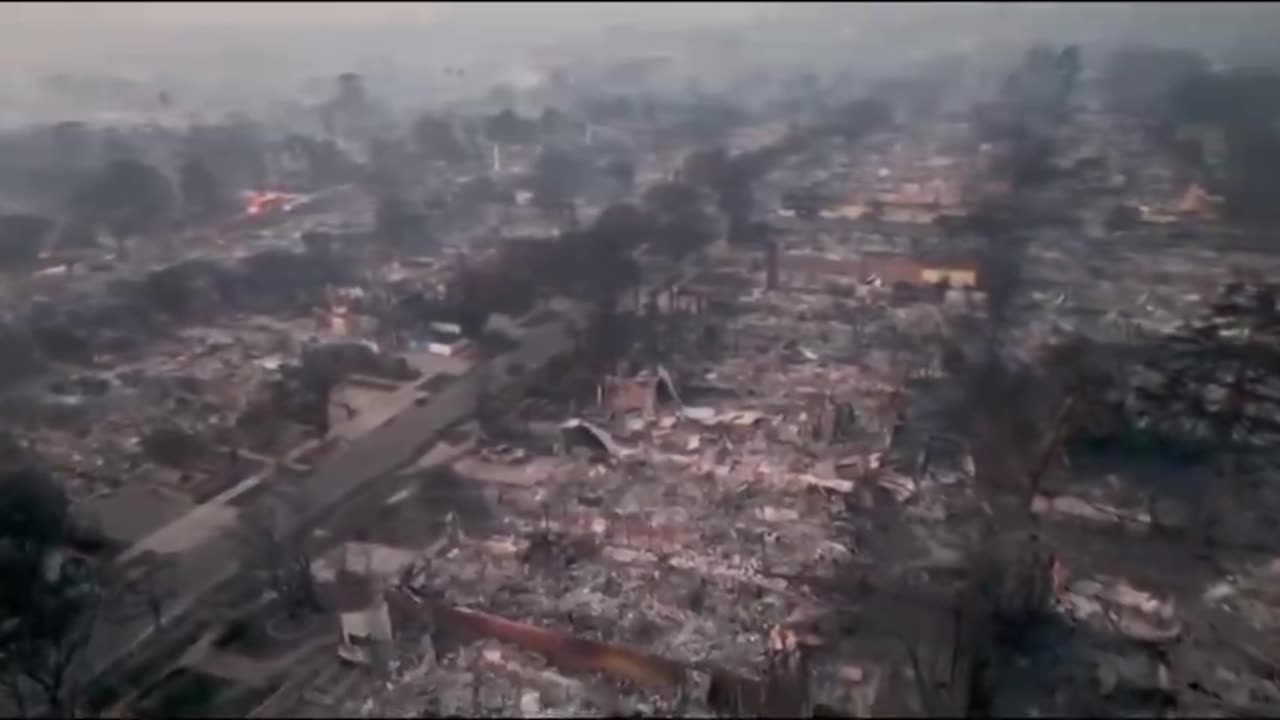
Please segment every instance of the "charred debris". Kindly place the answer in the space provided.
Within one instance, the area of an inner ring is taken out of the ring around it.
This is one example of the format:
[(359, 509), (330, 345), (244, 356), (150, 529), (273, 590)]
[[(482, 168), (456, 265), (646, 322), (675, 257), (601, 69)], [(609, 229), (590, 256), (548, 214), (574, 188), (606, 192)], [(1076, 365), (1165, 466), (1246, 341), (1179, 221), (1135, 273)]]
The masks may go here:
[(987, 100), (950, 108), (938, 83), (899, 77), (837, 103), (816, 76), (797, 77), (776, 102), (747, 110), (706, 92), (695, 100), (591, 95), (530, 115), (497, 86), (482, 103), (434, 110), (403, 124), (356, 73), (342, 75), (311, 136), (242, 122), (130, 132), (72, 123), (6, 134), (3, 196), (22, 209), (0, 216), (4, 314), (0, 321), (0, 509), (5, 570), (35, 590), (5, 594), (0, 640), (6, 711), (283, 715), (694, 715), (795, 717), (1077, 714), (1249, 714), (1277, 707), (1275, 493), (1269, 480), (1279, 428), (1274, 258), (1257, 232), (1268, 223), (1265, 161), (1275, 126), (1269, 74), (1215, 69), (1179, 53), (1132, 47), (1108, 61), (1073, 46), (1037, 46), (1021, 56)]

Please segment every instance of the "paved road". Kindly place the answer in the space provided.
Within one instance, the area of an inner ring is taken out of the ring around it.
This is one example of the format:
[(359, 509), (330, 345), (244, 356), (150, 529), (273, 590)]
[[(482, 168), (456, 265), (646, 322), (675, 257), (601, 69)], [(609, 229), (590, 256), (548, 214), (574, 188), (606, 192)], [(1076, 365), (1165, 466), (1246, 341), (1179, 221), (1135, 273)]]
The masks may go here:
[[(321, 462), (309, 476), (290, 483), (303, 497), (301, 513), (285, 521), (295, 525), (315, 520), (369, 482), (387, 475), (416, 460), (444, 429), (473, 415), (480, 387), (487, 382), (496, 390), (512, 380), (507, 370), (516, 362), (530, 373), (570, 349), (575, 333), (571, 310), (528, 330), (517, 349), (480, 365), (454, 381), (421, 406), (413, 406), (374, 431), (355, 440), (336, 455)], [(178, 585), (184, 594), (171, 604), (167, 618), (179, 618), (209, 592), (238, 574), (240, 546), (231, 526), (173, 558)], [(107, 623), (100, 627), (86, 653), (93, 675), (104, 671), (146, 641), (155, 630), (149, 618), (143, 617), (135, 620)], [(275, 502), (270, 494), (264, 494), (256, 502)]]

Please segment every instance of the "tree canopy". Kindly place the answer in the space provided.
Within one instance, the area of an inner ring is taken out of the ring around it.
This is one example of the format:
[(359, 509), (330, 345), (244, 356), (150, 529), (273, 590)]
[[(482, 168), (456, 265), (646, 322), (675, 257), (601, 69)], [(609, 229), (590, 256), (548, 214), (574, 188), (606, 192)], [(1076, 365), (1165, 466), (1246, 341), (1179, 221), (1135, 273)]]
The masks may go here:
[[(1226, 155), (1222, 181), (1227, 217), (1249, 223), (1267, 223), (1280, 221), (1280, 137), (1275, 125), (1280, 119), (1280, 74), (1261, 68), (1240, 68), (1217, 72), (1204, 71), (1185, 76), (1167, 90), (1167, 125), (1187, 124), (1219, 129), (1226, 143)], [(1203, 159), (1203, 152), (1193, 152), (1192, 158)]]
[(832, 130), (838, 135), (849, 140), (860, 139), (866, 133), (893, 122), (892, 110), (884, 102), (870, 98), (864, 98), (852, 102), (838, 109), (832, 118)]
[(539, 122), (522, 117), (510, 109), (505, 109), (486, 119), (484, 127), (486, 138), (493, 142), (505, 145), (518, 145), (536, 142), (539, 130)]
[(227, 189), (233, 190), (264, 187), (268, 174), (266, 147), (257, 128), (249, 123), (232, 123), (219, 125), (197, 126), (190, 130), (184, 144), (185, 151), (192, 157), (202, 161)]
[(654, 216), (656, 223), (654, 246), (672, 257), (680, 258), (706, 245), (715, 238), (715, 223), (703, 200), (703, 194), (694, 186), (680, 182), (665, 182), (653, 186), (645, 193), (643, 204)]
[(621, 189), (625, 192), (629, 193), (634, 189), (636, 180), (636, 171), (633, 163), (624, 159), (617, 159), (605, 163), (603, 170), (605, 175), (616, 181)]
[(586, 167), (584, 162), (576, 155), (565, 150), (551, 149), (542, 153), (537, 159), (533, 172), (533, 183), (534, 201), (540, 207), (549, 209), (570, 206), (578, 194), (582, 193), (586, 180)]
[(176, 194), (167, 177), (154, 167), (136, 160), (119, 160), (109, 164), (82, 184), (71, 197), (71, 211), (74, 218), (90, 223), (105, 225), (118, 235), (125, 236), (146, 234), (161, 229), (173, 218), (177, 205)]
[(231, 207), (230, 198), (226, 195), (220, 182), (206, 164), (197, 158), (190, 158), (179, 168), (179, 186), (185, 216), (191, 221), (202, 222), (216, 218)]
[(35, 262), (54, 226), (53, 221), (42, 216), (27, 214), (0, 215), (0, 268), (12, 268), (23, 267)]
[(1191, 78), (1205, 74), (1208, 70), (1207, 60), (1193, 51), (1136, 46), (1120, 49), (1109, 58), (1102, 74), (1102, 91), (1107, 104), (1114, 110), (1144, 117), (1154, 117), (1164, 114), (1166, 99), (1173, 88)]
[(5, 579), (0, 585), (0, 683), (22, 715), (40, 708), (53, 716), (69, 716), (76, 706), (78, 682), (74, 668), (90, 638), (100, 597), (100, 586), (90, 566), (75, 560), (64, 550), (74, 535), (67, 498), (58, 483), (37, 469), (26, 467), (0, 473), (0, 569)]
[(304, 185), (311, 187), (324, 187), (351, 181), (357, 175), (358, 164), (332, 140), (315, 138), (310, 136), (294, 133), (285, 137), (277, 147), (278, 151), (288, 158)]
[(419, 153), (428, 161), (437, 161), (455, 165), (466, 161), (467, 155), (466, 148), (456, 133), (452, 124), (445, 119), (428, 114), (420, 117), (413, 126), (413, 138)]
[(381, 240), (394, 247), (412, 251), (428, 249), (433, 243), (428, 218), (424, 212), (414, 209), (400, 196), (392, 194), (380, 197), (375, 213), (375, 235)]
[(695, 142), (714, 142), (723, 138), (725, 134), (742, 125), (748, 116), (744, 110), (725, 99), (709, 97), (700, 97), (688, 106), (682, 128), (689, 139)]

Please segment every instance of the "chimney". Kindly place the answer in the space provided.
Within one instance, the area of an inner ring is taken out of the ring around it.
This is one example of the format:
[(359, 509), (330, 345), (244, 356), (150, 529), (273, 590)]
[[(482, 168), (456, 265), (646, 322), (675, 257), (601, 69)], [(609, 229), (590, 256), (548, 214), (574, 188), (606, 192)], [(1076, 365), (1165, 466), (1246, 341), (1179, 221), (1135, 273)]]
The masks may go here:
[(492, 146), (493, 170), (495, 174), (501, 173), (502, 169), (501, 160), (501, 154), (500, 147), (496, 142)]
[(371, 600), (370, 606), (366, 611), (366, 618), (368, 637), (371, 642), (370, 658), (375, 668), (384, 669), (391, 663), (391, 647), (394, 636), (386, 595), (385, 579), (378, 573), (373, 561), (374, 549), (366, 547), (364, 574)]

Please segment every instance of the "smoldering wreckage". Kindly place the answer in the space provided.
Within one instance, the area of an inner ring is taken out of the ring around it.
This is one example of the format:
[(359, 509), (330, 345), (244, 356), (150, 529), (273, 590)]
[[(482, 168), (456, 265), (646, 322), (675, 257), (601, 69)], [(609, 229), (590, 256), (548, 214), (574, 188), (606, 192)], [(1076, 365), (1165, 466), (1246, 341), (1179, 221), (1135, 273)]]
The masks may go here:
[[(1169, 227), (1224, 233), (1219, 201), (1167, 168), (1161, 152), (1112, 111), (1062, 111), (1075, 80), (1071, 51), (1039, 51), (1012, 75), (1045, 73), (1061, 91), (1052, 103), (1011, 79), (996, 105), (1016, 127), (999, 131), (942, 114), (880, 123), (864, 104), (841, 109), (842, 131), (745, 127), (762, 147), (731, 152), (687, 147), (679, 168), (646, 167), (661, 189), (565, 202), (566, 187), (531, 188), (540, 142), (493, 143), (489, 181), (520, 200), (456, 216), (432, 243), (381, 237), (377, 217), (439, 221), (347, 186), (317, 205), (290, 193), (256, 192), (238, 221), (218, 226), (199, 254), (151, 264), (112, 256), (20, 280), (29, 295), (0, 324), (7, 432), (0, 461), (39, 456), (101, 542), (83, 556), (140, 584), (169, 567), (190, 588), (121, 619), (86, 652), (102, 686), (78, 703), (101, 715), (193, 714), (183, 697), (201, 693), (201, 713), (327, 716), (518, 715), (854, 716), (1131, 713), (1236, 714), (1280, 704), (1273, 656), (1275, 561), (1267, 543), (1275, 492), (1258, 480), (1268, 468), (1275, 296), (1267, 284), (1231, 267), (1271, 268), (1267, 254), (1224, 246), (1211, 253), (1169, 240)], [(455, 190), (476, 185), (474, 166), (433, 164)], [(510, 229), (532, 220), (562, 226), (549, 238)], [(600, 166), (618, 158), (586, 140), (578, 150)], [(1135, 211), (1123, 230), (1106, 221), (1118, 203)], [(620, 122), (614, 134), (639, 146), (644, 131)], [(422, 122), (421, 134), (453, 132), (444, 122)]]

